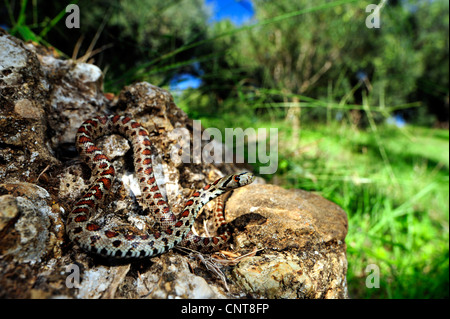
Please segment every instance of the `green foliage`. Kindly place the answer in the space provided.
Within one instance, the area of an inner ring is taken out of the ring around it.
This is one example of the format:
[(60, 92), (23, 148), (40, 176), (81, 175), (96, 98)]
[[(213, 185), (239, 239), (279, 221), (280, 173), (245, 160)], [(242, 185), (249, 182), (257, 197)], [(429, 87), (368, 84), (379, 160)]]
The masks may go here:
[[(45, 45), (50, 46), (49, 42), (45, 38), (49, 30), (51, 29), (64, 17), (65, 11), (60, 11), (54, 18), (45, 17), (40, 23), (38, 20), (38, 11), (34, 1), (33, 0), (32, 14), (27, 14), (28, 0), (21, 0), (19, 6), (14, 0), (9, 3), (5, 0), (7, 14), (12, 27), (9, 31), (12, 35), (19, 36), (26, 41), (33, 41), (37, 43), (41, 43)], [(14, 11), (18, 11), (16, 19)], [(37, 34), (34, 29), (41, 30)], [(32, 22), (27, 21), (32, 17)]]
[[(104, 33), (107, 40), (117, 42), (122, 47), (114, 46), (114, 54), (120, 53), (116, 58), (125, 59), (126, 63), (117, 63), (110, 70), (113, 79), (119, 78), (126, 82), (130, 82), (138, 80), (145, 80), (158, 85), (167, 85), (170, 80), (176, 73), (188, 72), (196, 74), (192, 65), (195, 60), (195, 56), (203, 54), (202, 50), (198, 51), (186, 49), (189, 44), (203, 39), (206, 31), (205, 24), (207, 17), (201, 0), (189, 1), (175, 1), (134, 0), (130, 1), (114, 1), (111, 7), (111, 1), (105, 1), (109, 5), (98, 6), (96, 11), (89, 11), (86, 20), (92, 23), (86, 27), (94, 31), (99, 22), (106, 13), (108, 18)], [(111, 34), (112, 30), (117, 32)]]
[[(335, 101), (347, 95), (346, 103), (362, 104), (365, 95), (369, 104), (396, 107), (425, 99), (416, 93), (420, 87), (438, 90), (432, 94), (439, 97), (433, 101), (439, 104), (445, 116), (448, 105), (448, 39), (448, 6), (441, 1), (434, 1), (431, 7), (421, 2), (413, 2), (421, 8), (416, 11), (404, 6), (386, 6), (381, 10), (381, 29), (368, 29), (364, 24), (367, 15), (365, 8), (369, 2), (337, 1), (255, 1), (257, 22), (251, 26), (240, 27), (246, 32), (238, 32), (224, 38), (217, 35), (231, 33), (233, 26), (228, 20), (220, 22), (210, 29), (210, 37), (216, 39), (212, 44), (216, 53), (213, 59), (202, 64), (204, 71), (202, 92), (212, 97), (208, 104), (217, 109), (223, 109), (222, 101), (228, 98), (241, 101), (248, 107), (267, 109), (267, 105), (293, 103), (291, 107), (298, 107), (303, 101), (294, 97), (304, 95), (318, 99), (325, 97)], [(277, 93), (273, 95), (265, 94), (264, 98), (253, 99), (256, 95), (267, 88)], [(418, 41), (427, 43), (430, 47), (423, 50), (418, 49)], [(419, 40), (421, 37), (440, 40), (435, 47), (431, 41)], [(429, 71), (428, 66), (432, 67), (435, 74), (432, 81), (428, 80)], [(319, 117), (325, 118), (326, 109), (317, 109)], [(432, 52), (438, 57), (437, 62), (426, 52)], [(429, 111), (438, 108), (432, 105), (426, 105)], [(426, 20), (423, 27), (416, 19)], [(422, 121), (423, 117), (415, 117), (416, 121)], [(443, 32), (434, 31), (441, 27)]]
[[(367, 14), (364, 10), (370, 1), (341, 0), (337, 1), (277, 1), (255, 0), (255, 24), (237, 27), (227, 20), (208, 26), (208, 11), (201, 0), (188, 1), (174, 0), (164, 2), (152, 0), (136, 1), (79, 0), (81, 19), (81, 29), (67, 29), (64, 23), (65, 3), (37, 0), (5, 1), (12, 33), (34, 41), (53, 45), (67, 56), (95, 56), (96, 63), (106, 71), (105, 85), (107, 90), (115, 91), (125, 83), (142, 80), (165, 87), (176, 74), (188, 73), (202, 77), (202, 96), (209, 96), (207, 101), (202, 98), (199, 108), (225, 112), (232, 110), (252, 109), (267, 112), (267, 106), (276, 107), (273, 103), (293, 103), (295, 109), (304, 101), (296, 99), (298, 95), (306, 95), (311, 98), (338, 101), (347, 94), (346, 103), (361, 104), (365, 94), (370, 105), (400, 106), (419, 101), (424, 103), (425, 108), (401, 112), (418, 123), (429, 124), (437, 118), (441, 121), (448, 121), (448, 3), (442, 0), (429, 2), (414, 0), (402, 3), (390, 2), (381, 9), (381, 29), (369, 29), (364, 24)], [(317, 108), (311, 121), (331, 115), (324, 109)], [(269, 89), (278, 91), (275, 95), (266, 94), (255, 99), (255, 90)], [(232, 105), (224, 102), (229, 98), (233, 100)], [(361, 124), (368, 124), (363, 118)]]
[(449, 3), (446, 1), (433, 1), (431, 2), (419, 2), (415, 17), (415, 25), (417, 28), (414, 38), (414, 49), (421, 54), (424, 71), (420, 76), (417, 82), (418, 91), (413, 94), (413, 97), (423, 101), (428, 107), (428, 113), (417, 114), (418, 120), (431, 114), (437, 114), (439, 121), (448, 121), (449, 113), (449, 26)]
[(176, 73), (195, 73), (196, 69), (193, 65), (197, 58), (204, 55), (204, 47), (191, 45), (205, 38), (207, 13), (202, 0), (183, 1), (177, 0), (166, 1), (144, 0), (121, 1), (117, 0), (80, 0), (76, 2), (80, 10), (80, 29), (68, 29), (65, 25), (65, 9), (68, 3), (51, 1), (35, 0), (31, 4), (24, 0), (19, 3), (5, 0), (8, 10), (8, 18), (12, 34), (21, 36), (25, 40), (32, 40), (46, 45), (50, 43), (66, 56), (85, 61), (95, 56), (95, 61), (106, 73), (105, 85), (107, 90), (117, 90), (125, 84), (135, 81), (145, 80), (160, 86), (165, 86)]

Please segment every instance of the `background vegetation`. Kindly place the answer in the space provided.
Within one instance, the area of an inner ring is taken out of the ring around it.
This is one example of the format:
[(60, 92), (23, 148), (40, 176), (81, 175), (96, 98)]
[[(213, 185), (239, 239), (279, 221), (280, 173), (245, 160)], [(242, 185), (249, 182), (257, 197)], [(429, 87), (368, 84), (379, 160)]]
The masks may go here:
[[(238, 27), (229, 20), (211, 22), (211, 12), (202, 0), (78, 1), (81, 12), (81, 29), (65, 28), (65, 3), (53, 1), (6, 1), (0, 11), (0, 24), (14, 35), (55, 47), (64, 56), (94, 62), (106, 72), (106, 91), (118, 92), (123, 85), (142, 80), (172, 90), (177, 102), (192, 118), (202, 119), (202, 125), (218, 127), (277, 127), (279, 131), (279, 167), (276, 174), (264, 177), (273, 183), (313, 191), (337, 203), (349, 214), (349, 232), (347, 239), (349, 292), (352, 298), (448, 298), (449, 294), (449, 75), (449, 3), (442, 0), (389, 1), (381, 10), (381, 29), (365, 28), (367, 1), (253, 0), (254, 19)], [(370, 264), (379, 265), (381, 273), (381, 286), (378, 290), (365, 288), (366, 268)], [(176, 90), (177, 83), (193, 78), (199, 85), (183, 90)]]

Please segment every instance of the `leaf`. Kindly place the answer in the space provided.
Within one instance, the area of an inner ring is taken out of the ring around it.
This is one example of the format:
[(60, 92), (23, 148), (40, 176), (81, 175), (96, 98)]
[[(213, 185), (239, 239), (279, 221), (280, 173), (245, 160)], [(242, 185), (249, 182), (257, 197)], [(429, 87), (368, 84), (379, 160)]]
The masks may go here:
[(41, 38), (32, 31), (28, 26), (22, 25), (17, 25), (16, 28), (17, 31), (25, 41), (32, 41), (40, 44)]

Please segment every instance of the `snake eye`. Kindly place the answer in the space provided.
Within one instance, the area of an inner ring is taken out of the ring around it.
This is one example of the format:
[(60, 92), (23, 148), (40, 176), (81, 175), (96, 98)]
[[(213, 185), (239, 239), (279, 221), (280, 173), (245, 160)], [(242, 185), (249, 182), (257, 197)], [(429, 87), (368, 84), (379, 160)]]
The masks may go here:
[(239, 182), (240, 178), (239, 180), (239, 175), (235, 175), (233, 179), (234, 179), (235, 182)]

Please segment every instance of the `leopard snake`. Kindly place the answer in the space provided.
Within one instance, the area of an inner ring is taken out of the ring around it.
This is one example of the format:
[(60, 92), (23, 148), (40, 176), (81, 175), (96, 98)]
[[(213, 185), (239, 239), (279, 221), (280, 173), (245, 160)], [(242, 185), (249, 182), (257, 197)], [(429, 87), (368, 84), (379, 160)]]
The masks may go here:
[[(117, 258), (137, 258), (148, 257), (164, 253), (177, 245), (208, 251), (215, 250), (228, 240), (230, 235), (228, 231), (215, 237), (201, 237), (194, 234), (192, 230), (194, 222), (201, 208), (211, 200), (233, 189), (252, 183), (255, 177), (250, 173), (244, 173), (226, 176), (194, 192), (185, 203), (181, 213), (177, 216), (172, 212), (160, 191), (153, 173), (149, 135), (148, 131), (136, 121), (127, 116), (111, 115), (86, 120), (77, 131), (76, 138), (76, 146), (82, 158), (91, 168), (95, 181), (91, 187), (75, 205), (67, 218), (66, 229), (69, 239), (85, 250), (104, 256), (109, 256)], [(156, 230), (150, 232), (138, 229), (130, 225), (115, 227), (105, 224), (103, 216), (97, 216), (97, 210), (111, 189), (115, 175), (115, 170), (111, 162), (95, 144), (95, 139), (110, 134), (119, 134), (124, 136), (132, 142), (134, 165), (142, 194), (142, 198), (147, 206), (143, 211), (144, 215), (154, 214), (156, 221)], [(222, 208), (222, 202), (218, 201), (215, 221), (217, 226), (225, 225)]]

